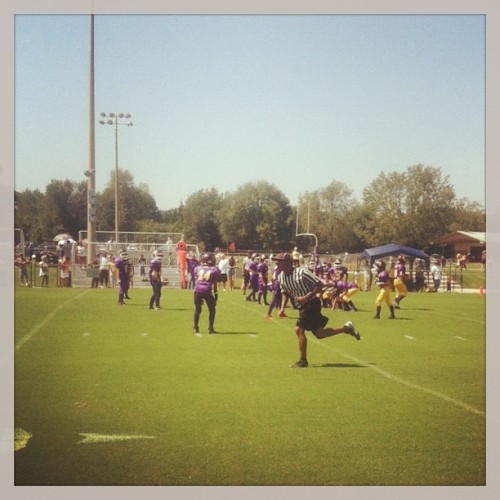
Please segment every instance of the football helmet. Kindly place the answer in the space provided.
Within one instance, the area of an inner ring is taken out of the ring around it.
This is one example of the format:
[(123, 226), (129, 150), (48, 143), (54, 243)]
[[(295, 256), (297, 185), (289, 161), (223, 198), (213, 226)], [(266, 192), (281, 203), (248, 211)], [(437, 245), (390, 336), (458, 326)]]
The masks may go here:
[(214, 254), (210, 252), (206, 252), (201, 256), (200, 261), (202, 264), (207, 265), (214, 266), (215, 264), (215, 259)]

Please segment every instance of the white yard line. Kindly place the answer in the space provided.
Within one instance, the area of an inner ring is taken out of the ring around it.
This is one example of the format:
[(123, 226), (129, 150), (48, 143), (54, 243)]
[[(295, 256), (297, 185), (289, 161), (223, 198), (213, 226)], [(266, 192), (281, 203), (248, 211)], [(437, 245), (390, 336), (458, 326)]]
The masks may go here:
[[(313, 342), (342, 356), (361, 365), (369, 368), (388, 379), (394, 382), (404, 385), (409, 388), (423, 392), (438, 398), (442, 400), (456, 405), (472, 413), (485, 416), (485, 412), (474, 407), (466, 403), (434, 390), (416, 384), (394, 375), (387, 371), (374, 365), (339, 351), (336, 347), (328, 344), (328, 339), (320, 341), (309, 334), (308, 339)], [(278, 311), (274, 309), (273, 314), (277, 324), (293, 332), (295, 322), (292, 323), (284, 321), (277, 317)], [(255, 309), (255, 313), (263, 317), (267, 310), (267, 305), (265, 309), (261, 308)], [(250, 310), (255, 304), (249, 305), (242, 300), (241, 307)], [(409, 339), (414, 340), (412, 336), (404, 336)], [(363, 342), (363, 337), (361, 331), (361, 342)], [(466, 318), (472, 321), (478, 321), (470, 318)]]
[(22, 347), (36, 335), (40, 329), (44, 326), (66, 306), (66, 305), (74, 300), (78, 299), (88, 292), (88, 290), (86, 290), (79, 294), (72, 297), (66, 301), (61, 303), (54, 309), (41, 321), (34, 327), (23, 337), (15, 344), (15, 351), (17, 351)]
[[(373, 370), (379, 374), (390, 380), (406, 386), (412, 389), (426, 393), (442, 400), (456, 405), (472, 413), (480, 415), (485, 415), (485, 412), (474, 407), (466, 403), (434, 390), (419, 385), (406, 380), (372, 364), (370, 364), (353, 356), (344, 353), (335, 348), (335, 352), (350, 360)], [(333, 350), (333, 348), (326, 344), (322, 343), (315, 339), (311, 339), (317, 344), (328, 349)]]

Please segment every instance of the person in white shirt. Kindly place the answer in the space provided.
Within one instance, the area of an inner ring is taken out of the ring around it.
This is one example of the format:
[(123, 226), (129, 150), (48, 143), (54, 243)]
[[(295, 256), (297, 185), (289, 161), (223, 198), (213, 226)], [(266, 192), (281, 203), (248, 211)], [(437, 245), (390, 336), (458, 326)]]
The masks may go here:
[(99, 262), (99, 283), (101, 288), (105, 287), (103, 286), (109, 287), (109, 260), (106, 251), (100, 255)]
[(431, 275), (434, 285), (435, 291), (438, 292), (440, 286), (442, 271), (441, 266), (439, 261), (435, 260), (432, 264), (430, 270)]
[(222, 283), (223, 291), (226, 291), (226, 286), (227, 278), (229, 270), (229, 257), (227, 257), (223, 252), (220, 256), (220, 259), (217, 266), (221, 274), (220, 277), (220, 282)]

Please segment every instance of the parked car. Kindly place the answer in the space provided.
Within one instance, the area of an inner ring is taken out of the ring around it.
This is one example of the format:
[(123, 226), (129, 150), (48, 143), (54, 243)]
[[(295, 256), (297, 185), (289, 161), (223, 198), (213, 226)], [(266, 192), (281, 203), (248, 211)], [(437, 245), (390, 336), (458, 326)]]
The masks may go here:
[(40, 245), (34, 247), (33, 252), (36, 262), (40, 262), (42, 254), (45, 253), (48, 257), (48, 264), (57, 264), (59, 257), (59, 249), (57, 245), (52, 241), (45, 241)]

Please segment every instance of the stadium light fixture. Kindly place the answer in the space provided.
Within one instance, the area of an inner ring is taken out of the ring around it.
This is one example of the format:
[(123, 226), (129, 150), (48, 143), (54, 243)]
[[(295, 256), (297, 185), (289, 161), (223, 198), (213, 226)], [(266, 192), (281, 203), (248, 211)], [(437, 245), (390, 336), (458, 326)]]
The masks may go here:
[(115, 197), (115, 243), (118, 243), (119, 237), (118, 239), (119, 228), (118, 217), (119, 213), (118, 206), (119, 208), (118, 187), (118, 176), (119, 172), (118, 161), (118, 126), (121, 125), (131, 126), (134, 124), (130, 121), (126, 122), (120, 122), (117, 120), (125, 118), (130, 119), (132, 115), (122, 113), (118, 114), (112, 113), (107, 114), (101, 111), (100, 116), (103, 118), (110, 118), (106, 121), (103, 119), (98, 121), (102, 125), (115, 125)]

